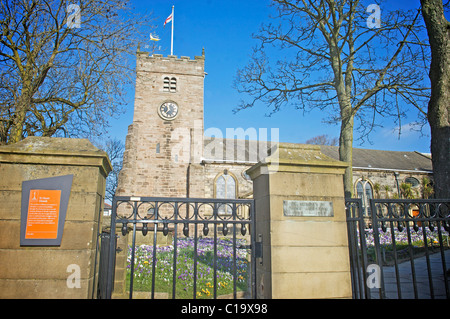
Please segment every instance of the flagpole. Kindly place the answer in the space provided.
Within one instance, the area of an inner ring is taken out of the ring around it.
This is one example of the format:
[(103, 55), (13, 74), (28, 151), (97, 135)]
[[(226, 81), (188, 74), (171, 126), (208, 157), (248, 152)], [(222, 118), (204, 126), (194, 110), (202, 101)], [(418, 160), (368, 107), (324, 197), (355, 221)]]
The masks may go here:
[(172, 27), (171, 42), (171, 55), (173, 55), (173, 47), (174, 31), (174, 6), (172, 6)]

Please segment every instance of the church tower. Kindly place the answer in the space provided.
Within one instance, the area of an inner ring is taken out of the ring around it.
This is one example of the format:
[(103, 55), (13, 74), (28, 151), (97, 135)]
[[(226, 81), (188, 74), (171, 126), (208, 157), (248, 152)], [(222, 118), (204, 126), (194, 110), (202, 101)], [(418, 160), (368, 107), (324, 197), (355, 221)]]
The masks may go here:
[(204, 193), (202, 167), (200, 163), (203, 148), (205, 59), (204, 52), (192, 60), (188, 57), (166, 56), (155, 54), (151, 56), (147, 53), (137, 51), (135, 99), (133, 123), (129, 126), (122, 170), (120, 174), (116, 195), (121, 196), (164, 197), (204, 197)]

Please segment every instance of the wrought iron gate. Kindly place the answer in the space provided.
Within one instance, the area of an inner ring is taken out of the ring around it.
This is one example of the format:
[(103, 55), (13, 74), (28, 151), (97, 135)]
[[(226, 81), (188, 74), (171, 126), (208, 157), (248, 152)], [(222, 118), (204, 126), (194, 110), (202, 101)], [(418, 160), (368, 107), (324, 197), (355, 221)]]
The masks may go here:
[[(115, 265), (117, 244), (114, 237), (131, 235), (128, 248), (127, 287), (131, 299), (135, 290), (145, 291), (152, 300), (159, 291), (164, 290), (166, 295), (174, 299), (181, 294), (181, 298), (217, 298), (223, 294), (233, 298), (255, 298), (255, 261), (257, 257), (255, 253), (254, 200), (169, 198), (115, 197), (112, 204), (110, 236), (106, 236), (107, 254), (102, 246), (101, 266), (99, 294), (102, 298), (111, 298), (114, 290)], [(139, 243), (143, 238), (147, 240), (148, 245)]]
[(358, 299), (379, 298), (407, 299), (440, 298), (450, 298), (449, 284), (450, 272), (450, 251), (449, 242), (450, 220), (450, 200), (407, 200), (371, 199), (369, 209), (364, 209), (361, 199), (347, 199), (346, 204), (353, 296)]

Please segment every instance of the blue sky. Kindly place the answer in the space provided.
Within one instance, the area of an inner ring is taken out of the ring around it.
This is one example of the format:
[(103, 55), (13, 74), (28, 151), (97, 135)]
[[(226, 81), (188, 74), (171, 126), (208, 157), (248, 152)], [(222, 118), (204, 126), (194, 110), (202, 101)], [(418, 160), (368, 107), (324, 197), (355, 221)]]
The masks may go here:
[[(154, 33), (162, 39), (158, 43), (162, 49), (156, 53), (166, 55), (170, 54), (170, 24), (163, 28), (164, 21), (170, 15), (172, 6), (175, 5), (174, 55), (194, 57), (201, 54), (203, 47), (206, 53), (206, 70), (208, 74), (205, 81), (205, 129), (212, 127), (218, 128), (225, 134), (227, 128), (268, 128), (279, 128), (280, 142), (302, 143), (313, 137), (324, 134), (334, 137), (339, 137), (339, 126), (322, 123), (327, 114), (316, 111), (304, 114), (292, 107), (286, 107), (270, 117), (266, 116), (271, 110), (262, 105), (233, 114), (233, 110), (244, 97), (233, 88), (233, 81), (238, 69), (244, 67), (249, 60), (252, 47), (257, 43), (252, 37), (273, 11), (269, 6), (270, 0), (229, 0), (225, 1), (213, 0), (132, 0), (135, 10), (152, 12), (156, 28)], [(373, 144), (367, 143), (360, 145), (355, 131), (354, 147), (390, 150), (430, 152), (430, 140), (429, 127), (425, 126), (422, 133), (410, 130), (409, 123), (414, 121), (417, 112), (411, 112), (411, 117), (402, 122), (403, 128), (400, 140), (393, 119), (386, 119), (381, 124), (385, 127), (379, 128), (369, 136)], [(112, 120), (110, 134), (124, 141), (128, 126), (132, 123), (134, 100), (134, 92), (129, 92), (129, 102), (126, 113), (117, 120)], [(402, 8), (406, 5), (418, 6), (419, 0), (407, 1), (392, 1), (388, 2), (391, 9)], [(141, 44), (143, 50), (146, 44)]]

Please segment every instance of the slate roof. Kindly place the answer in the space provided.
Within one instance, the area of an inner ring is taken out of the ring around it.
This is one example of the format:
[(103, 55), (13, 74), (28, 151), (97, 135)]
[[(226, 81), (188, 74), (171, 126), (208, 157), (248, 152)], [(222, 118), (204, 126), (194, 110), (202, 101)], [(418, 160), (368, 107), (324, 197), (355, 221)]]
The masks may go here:
[[(432, 164), (430, 155), (417, 152), (389, 151), (353, 148), (353, 168), (390, 170), (419, 171), (432, 172)], [(260, 161), (267, 156), (267, 149), (271, 148), (271, 143), (258, 143), (258, 141), (238, 140), (204, 137), (204, 162), (237, 163), (252, 165)], [(339, 160), (338, 146), (321, 146), (322, 153), (334, 159)], [(227, 151), (227, 143), (233, 147)]]
[(267, 150), (276, 145), (275, 142), (272, 146), (270, 142), (260, 142), (252, 140), (245, 140), (204, 137), (204, 157), (205, 161), (213, 162), (215, 161), (219, 162), (242, 163), (254, 164), (262, 160), (268, 156)]
[[(376, 150), (353, 148), (353, 167), (356, 168), (377, 169), (396, 170), (423, 171), (432, 172), (432, 165), (431, 158), (429, 155), (417, 152), (386, 151), (382, 150)], [(326, 155), (335, 159), (339, 159), (338, 148), (337, 146), (321, 146), (321, 151)]]

